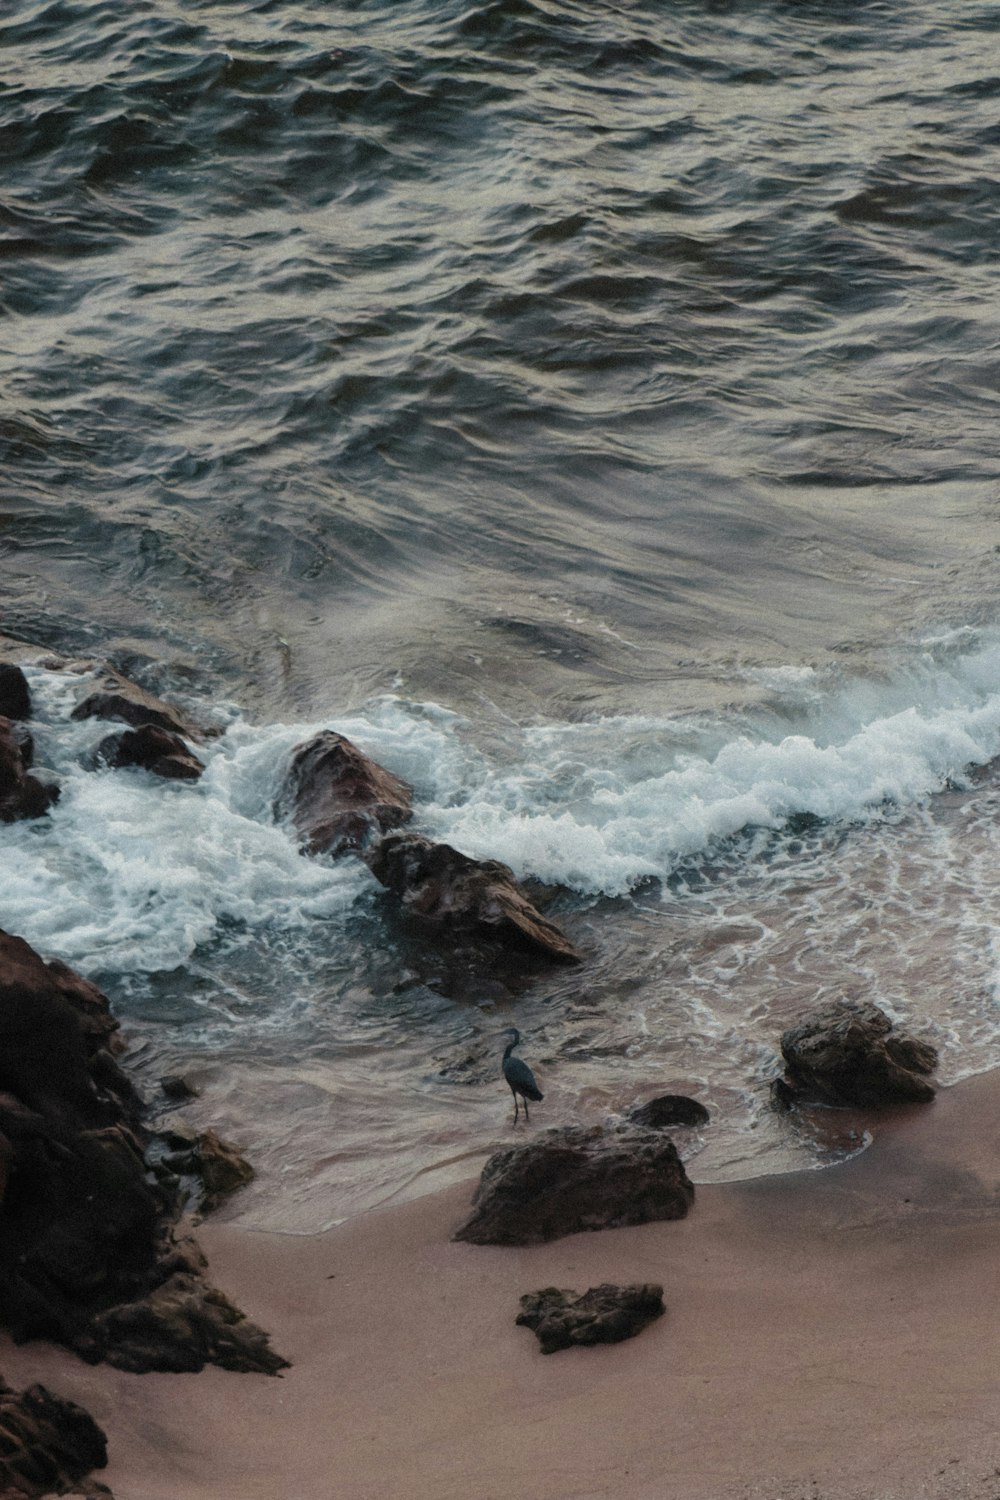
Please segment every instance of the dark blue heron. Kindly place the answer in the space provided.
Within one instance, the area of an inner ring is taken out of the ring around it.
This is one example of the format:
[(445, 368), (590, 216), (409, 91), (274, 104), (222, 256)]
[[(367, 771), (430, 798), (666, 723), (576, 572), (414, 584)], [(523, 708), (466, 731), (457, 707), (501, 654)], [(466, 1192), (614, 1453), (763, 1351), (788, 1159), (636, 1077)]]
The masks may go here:
[(510, 1035), (512, 1039), (503, 1054), (502, 1071), (514, 1097), (515, 1103), (515, 1124), (518, 1118), (518, 1095), (523, 1099), (526, 1120), (530, 1120), (528, 1109), (528, 1099), (539, 1102), (545, 1097), (538, 1088), (532, 1070), (519, 1058), (512, 1056), (513, 1049), (520, 1044), (521, 1038), (520, 1032), (515, 1028), (509, 1028), (505, 1034)]

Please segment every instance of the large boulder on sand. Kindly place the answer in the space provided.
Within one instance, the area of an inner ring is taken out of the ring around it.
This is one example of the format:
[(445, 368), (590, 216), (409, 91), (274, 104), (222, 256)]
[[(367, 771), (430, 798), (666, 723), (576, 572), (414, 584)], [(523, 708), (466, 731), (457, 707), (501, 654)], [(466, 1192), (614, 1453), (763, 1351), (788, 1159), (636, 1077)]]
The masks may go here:
[(311, 854), (329, 853), (334, 855), (365, 848), (371, 840), (409, 820), (412, 814), (410, 785), (376, 763), (348, 739), (332, 731), (323, 731), (294, 749), (284, 785), (274, 805), (277, 817), (290, 817), (303, 845)]
[(781, 1049), (786, 1065), (785, 1098), (795, 1101), (862, 1106), (932, 1101), (936, 1092), (926, 1077), (937, 1067), (937, 1051), (927, 1043), (892, 1032), (892, 1020), (877, 1006), (868, 1002), (843, 1000), (821, 1007), (798, 1024), (782, 1033)]
[(377, 880), (399, 898), (403, 911), (426, 929), (448, 935), (461, 934), (495, 940), (559, 962), (578, 963), (581, 956), (565, 934), (535, 908), (508, 867), (496, 860), (478, 861), (443, 843), (435, 843), (417, 834), (389, 834), (366, 855), (366, 861)]
[(661, 1286), (657, 1284), (641, 1284), (622, 1286), (605, 1283), (578, 1296), (575, 1291), (551, 1287), (523, 1295), (520, 1299), (522, 1310), (516, 1320), (517, 1325), (529, 1327), (537, 1334), (543, 1355), (573, 1346), (616, 1343), (633, 1337), (665, 1312)]
[[(143, 1154), (149, 1138), (142, 1121), (142, 1102), (114, 1058), (118, 1027), (101, 992), (60, 963), (46, 964), (25, 941), (0, 931), (0, 1275), (0, 1319), (19, 1341), (40, 1336), (62, 1342), (88, 1359), (102, 1358), (130, 1369), (195, 1369), (207, 1362), (245, 1361), (229, 1366), (273, 1373), (286, 1363), (268, 1348), (266, 1338), (204, 1280), (198, 1248), (177, 1241), (173, 1230), (180, 1205), (154, 1180)], [(198, 1313), (162, 1317), (163, 1287), (183, 1276), (183, 1306)], [(134, 1324), (144, 1315), (146, 1336), (139, 1365)], [(242, 1323), (239, 1338), (230, 1331)]]
[(673, 1143), (659, 1131), (608, 1124), (588, 1127), (572, 1125), (543, 1132), (524, 1144), (496, 1152), (486, 1163), (473, 1200), (473, 1212), (452, 1238), (476, 1244), (531, 1245), (578, 1232), (684, 1218), (693, 1200), (695, 1192)]

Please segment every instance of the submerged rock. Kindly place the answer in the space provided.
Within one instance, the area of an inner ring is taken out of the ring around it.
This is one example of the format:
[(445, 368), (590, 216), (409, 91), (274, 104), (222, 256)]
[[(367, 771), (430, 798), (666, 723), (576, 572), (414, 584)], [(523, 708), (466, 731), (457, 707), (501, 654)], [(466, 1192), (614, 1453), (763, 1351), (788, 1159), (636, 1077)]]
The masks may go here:
[(0, 1379), (0, 1494), (4, 1500), (26, 1500), (72, 1492), (89, 1500), (112, 1496), (109, 1488), (86, 1477), (107, 1465), (107, 1446), (104, 1432), (83, 1408), (36, 1383), (18, 1394)]
[(604, 1283), (579, 1296), (575, 1291), (551, 1287), (523, 1295), (520, 1299), (522, 1310), (516, 1320), (517, 1325), (525, 1326), (536, 1332), (543, 1355), (573, 1346), (617, 1343), (635, 1336), (665, 1312), (661, 1285), (641, 1284), (622, 1286)]
[(404, 912), (428, 929), (449, 935), (458, 933), (496, 940), (503, 945), (514, 945), (557, 962), (578, 963), (581, 956), (565, 934), (534, 907), (508, 867), (497, 861), (478, 861), (443, 843), (435, 843), (417, 834), (389, 834), (367, 854), (366, 861), (377, 880), (399, 898)]
[(478, 1244), (530, 1245), (577, 1232), (683, 1218), (692, 1202), (695, 1192), (673, 1143), (659, 1131), (609, 1125), (571, 1126), (546, 1131), (525, 1144), (495, 1153), (486, 1163), (473, 1200), (473, 1212), (452, 1238)]
[(683, 1095), (668, 1094), (657, 1097), (640, 1106), (636, 1106), (628, 1111), (626, 1117), (631, 1123), (648, 1128), (659, 1129), (677, 1126), (692, 1127), (709, 1123), (710, 1117), (708, 1109), (698, 1101)]
[(870, 1106), (933, 1100), (936, 1089), (926, 1080), (939, 1061), (934, 1047), (906, 1035), (892, 1034), (892, 1020), (877, 1006), (867, 1002), (844, 1000), (822, 1007), (781, 1036), (781, 1049), (787, 1068), (782, 1095), (783, 1102), (818, 1102), (839, 1105)]
[(114, 769), (137, 767), (166, 779), (198, 780), (204, 770), (204, 765), (179, 735), (158, 726), (146, 723), (137, 728), (109, 736), (102, 740), (94, 753), (95, 763)]
[(294, 749), (285, 782), (274, 807), (279, 818), (290, 815), (304, 847), (312, 854), (329, 853), (335, 855), (364, 848), (375, 838), (409, 820), (412, 815), (412, 791), (408, 784), (376, 763), (344, 736), (325, 730)]
[[(266, 1336), (246, 1323), (234, 1345), (231, 1329), (243, 1319), (202, 1276), (203, 1259), (175, 1239), (176, 1198), (156, 1183), (146, 1164), (142, 1101), (112, 1055), (119, 1042), (116, 1023), (101, 992), (61, 963), (46, 964), (25, 941), (0, 931), (0, 1301), (0, 1317), (18, 1341), (39, 1337), (60, 1341), (89, 1359), (103, 1358), (129, 1369), (195, 1369), (209, 1361), (247, 1360), (236, 1367), (274, 1372), (285, 1363), (267, 1347)], [(176, 1350), (179, 1321), (162, 1317), (163, 1288), (179, 1273), (184, 1275), (185, 1351)], [(149, 1335), (139, 1356), (132, 1333), (139, 1308), (149, 1303)]]
[(33, 757), (32, 737), (19, 724), (6, 717), (0, 717), (0, 822), (6, 823), (43, 816), (60, 796), (58, 787), (43, 782), (29, 772)]

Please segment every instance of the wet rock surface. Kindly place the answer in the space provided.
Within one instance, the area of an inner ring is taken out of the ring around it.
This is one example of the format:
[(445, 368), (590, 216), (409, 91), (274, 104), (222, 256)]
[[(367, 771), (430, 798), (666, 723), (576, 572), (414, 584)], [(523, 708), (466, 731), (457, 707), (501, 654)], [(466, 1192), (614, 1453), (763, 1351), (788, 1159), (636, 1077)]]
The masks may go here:
[(0, 1497), (4, 1500), (33, 1500), (38, 1497), (70, 1493), (92, 1500), (111, 1496), (110, 1488), (87, 1477), (107, 1464), (106, 1436), (87, 1411), (36, 1383), (18, 1394), (0, 1379)]
[(109, 736), (102, 740), (94, 753), (94, 764), (112, 769), (139, 768), (166, 779), (197, 780), (204, 772), (204, 765), (179, 735), (152, 724), (143, 724), (138, 728)]
[(408, 821), (412, 815), (412, 792), (408, 784), (373, 761), (348, 739), (331, 731), (325, 731), (294, 749), (284, 785), (274, 806), (278, 817), (290, 816), (303, 846), (312, 854), (329, 853), (335, 855), (364, 848), (374, 839)]
[(552, 1287), (523, 1295), (520, 1300), (522, 1310), (516, 1320), (516, 1324), (533, 1329), (544, 1355), (577, 1345), (611, 1344), (632, 1338), (665, 1312), (661, 1285), (641, 1284), (622, 1286), (606, 1283), (578, 1295), (575, 1291)]
[(891, 1019), (878, 1007), (868, 1002), (845, 1000), (824, 1006), (781, 1035), (781, 1049), (787, 1071), (778, 1095), (780, 1102), (867, 1106), (931, 1101), (936, 1093), (927, 1077), (937, 1065), (937, 1054), (932, 1045), (893, 1031)]
[(20, 723), (6, 717), (0, 717), (0, 824), (43, 816), (58, 799), (59, 791), (57, 787), (43, 782), (29, 772), (33, 757), (33, 747), (31, 737)]
[[(150, 1135), (144, 1126), (142, 1101), (114, 1058), (121, 1046), (117, 1026), (102, 992), (59, 962), (47, 964), (21, 939), (0, 931), (0, 1215), (0, 1317), (18, 1341), (41, 1337), (61, 1342), (88, 1359), (102, 1358), (129, 1369), (198, 1369), (207, 1361), (228, 1362), (226, 1366), (273, 1373), (285, 1363), (267, 1347), (266, 1337), (248, 1323), (234, 1341), (241, 1316), (203, 1277), (203, 1259), (189, 1246), (178, 1243), (174, 1229), (180, 1206), (175, 1195), (157, 1183), (144, 1158)], [(185, 1275), (184, 1306), (201, 1308), (184, 1324), (150, 1314), (150, 1328), (161, 1327), (162, 1336), (150, 1336), (139, 1364), (134, 1340), (123, 1336), (137, 1315), (115, 1317), (121, 1307), (162, 1306), (164, 1286), (177, 1274)], [(184, 1364), (178, 1364), (177, 1339), (184, 1341)]]
[(474, 936), (506, 946), (513, 945), (536, 956), (563, 963), (580, 963), (580, 954), (563, 932), (534, 907), (508, 867), (498, 861), (472, 859), (447, 844), (435, 843), (417, 834), (389, 834), (366, 855), (366, 862), (377, 880), (397, 897), (404, 913), (427, 930), (440, 934)]
[(201, 731), (181, 710), (148, 692), (110, 666), (104, 666), (99, 687), (85, 696), (72, 711), (71, 718), (78, 721), (90, 718), (104, 719), (121, 722), (136, 728), (146, 725), (152, 725), (187, 739), (201, 739)]
[(473, 1199), (473, 1212), (452, 1238), (476, 1244), (527, 1245), (541, 1243), (572, 1233), (685, 1217), (695, 1194), (673, 1142), (658, 1130), (609, 1125), (571, 1126), (544, 1131), (525, 1144), (497, 1152), (487, 1161)]
[(709, 1123), (710, 1117), (708, 1109), (698, 1101), (685, 1095), (665, 1094), (627, 1111), (626, 1117), (630, 1123), (646, 1128), (659, 1129), (674, 1127), (694, 1127)]

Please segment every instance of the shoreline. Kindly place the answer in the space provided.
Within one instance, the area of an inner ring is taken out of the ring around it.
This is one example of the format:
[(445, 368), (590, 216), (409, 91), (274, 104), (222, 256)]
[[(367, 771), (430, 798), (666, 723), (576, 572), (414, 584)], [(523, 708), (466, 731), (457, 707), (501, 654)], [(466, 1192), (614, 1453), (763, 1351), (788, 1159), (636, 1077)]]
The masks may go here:
[[(994, 1146), (1000, 1124), (1000, 1070), (942, 1090), (931, 1105), (902, 1107), (875, 1120), (873, 1143), (857, 1157), (830, 1168), (700, 1188), (686, 1220), (578, 1235), (526, 1250), (456, 1244), (448, 1236), (465, 1214), (474, 1181), (368, 1214), (316, 1236), (283, 1235), (206, 1222), (198, 1230), (213, 1275), (293, 1364), (281, 1379), (205, 1369), (196, 1375), (135, 1375), (83, 1363), (51, 1345), (1, 1343), (0, 1370), (17, 1387), (38, 1380), (88, 1408), (109, 1436), (110, 1464), (100, 1476), (121, 1500), (482, 1500), (520, 1494), (542, 1500), (996, 1500), (1000, 1495), (995, 1289), (1000, 1247), (1000, 1170)], [(582, 1290), (605, 1281), (662, 1281), (667, 1315), (625, 1344), (541, 1355), (533, 1334), (515, 1326), (519, 1294), (553, 1284)]]

